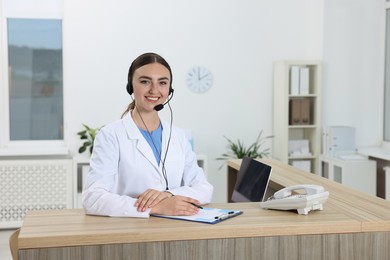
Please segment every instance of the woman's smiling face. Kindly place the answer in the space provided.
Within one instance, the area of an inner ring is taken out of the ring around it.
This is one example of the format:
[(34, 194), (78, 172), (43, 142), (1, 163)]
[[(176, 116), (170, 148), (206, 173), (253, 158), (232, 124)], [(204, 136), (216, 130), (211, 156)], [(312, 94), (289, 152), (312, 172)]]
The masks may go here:
[(156, 105), (164, 103), (167, 98), (169, 94), (170, 84), (170, 72), (166, 67), (159, 63), (151, 63), (138, 68), (134, 72), (132, 82), (134, 90), (134, 97), (136, 104), (137, 109), (141, 111), (155, 111), (154, 108)]

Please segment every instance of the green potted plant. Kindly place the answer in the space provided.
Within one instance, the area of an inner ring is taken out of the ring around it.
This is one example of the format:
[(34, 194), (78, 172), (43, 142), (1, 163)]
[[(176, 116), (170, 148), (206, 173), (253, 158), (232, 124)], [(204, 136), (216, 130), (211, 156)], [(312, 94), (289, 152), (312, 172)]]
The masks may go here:
[(253, 143), (248, 147), (245, 146), (243, 142), (239, 139), (235, 142), (225, 136), (224, 137), (228, 142), (228, 152), (221, 155), (217, 160), (223, 160), (225, 161), (229, 159), (241, 159), (245, 157), (256, 158), (261, 158), (269, 156), (270, 152), (270, 148), (263, 149), (263, 146), (267, 139), (274, 137), (272, 136), (268, 136), (262, 137), (263, 130), (261, 130), (257, 138), (254, 143)]
[(81, 131), (76, 134), (79, 135), (81, 140), (85, 140), (82, 145), (82, 146), (79, 147), (78, 152), (81, 153), (85, 152), (88, 148), (91, 155), (93, 150), (93, 145), (95, 137), (100, 128), (92, 128), (85, 124), (82, 124), (84, 128), (85, 129)]

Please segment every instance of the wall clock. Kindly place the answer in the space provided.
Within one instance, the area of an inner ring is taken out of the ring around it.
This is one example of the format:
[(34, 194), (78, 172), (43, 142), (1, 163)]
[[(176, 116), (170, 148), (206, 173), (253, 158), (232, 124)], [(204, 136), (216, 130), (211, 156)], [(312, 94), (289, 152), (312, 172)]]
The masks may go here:
[(207, 91), (211, 88), (213, 81), (213, 76), (210, 70), (202, 66), (195, 66), (189, 70), (187, 74), (186, 82), (189, 89), (194, 92), (197, 93), (203, 93)]

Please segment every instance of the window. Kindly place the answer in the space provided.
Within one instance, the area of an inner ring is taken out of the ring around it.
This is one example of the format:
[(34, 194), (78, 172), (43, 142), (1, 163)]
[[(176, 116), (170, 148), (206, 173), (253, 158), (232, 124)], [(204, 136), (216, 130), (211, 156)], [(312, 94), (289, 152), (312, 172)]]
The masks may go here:
[(0, 0), (0, 49), (2, 53), (0, 59), (0, 155), (33, 155), (62, 154), (67, 153), (64, 135), (64, 113), (62, 39), (62, 14), (63, 4), (62, 0), (43, 0), (39, 1), (19, 0)]
[(10, 141), (29, 140), (59, 140), (63, 139), (63, 97), (62, 74), (62, 29), (61, 20), (47, 19), (31, 19), (9, 18), (7, 22), (8, 33), (9, 107)]

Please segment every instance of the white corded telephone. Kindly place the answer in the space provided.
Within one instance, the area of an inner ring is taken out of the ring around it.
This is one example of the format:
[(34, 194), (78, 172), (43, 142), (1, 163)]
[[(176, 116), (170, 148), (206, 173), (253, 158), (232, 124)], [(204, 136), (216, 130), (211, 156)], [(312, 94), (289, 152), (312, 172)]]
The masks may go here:
[[(296, 209), (299, 214), (307, 215), (311, 210), (323, 210), (323, 204), (327, 199), (329, 195), (329, 191), (325, 191), (324, 187), (319, 185), (309, 184), (303, 184), (299, 185), (295, 185), (287, 187), (278, 191), (266, 201), (260, 203), (260, 207), (267, 209), (290, 210)], [(293, 191), (297, 191), (299, 190), (304, 190), (304, 193), (291, 194)]]

